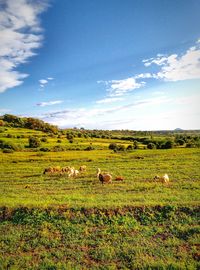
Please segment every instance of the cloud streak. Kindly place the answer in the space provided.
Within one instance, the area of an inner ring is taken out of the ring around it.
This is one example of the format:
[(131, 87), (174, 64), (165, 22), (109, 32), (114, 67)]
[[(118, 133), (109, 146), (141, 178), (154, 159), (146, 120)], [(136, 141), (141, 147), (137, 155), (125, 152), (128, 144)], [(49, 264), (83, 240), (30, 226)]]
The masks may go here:
[(55, 105), (63, 103), (63, 101), (61, 100), (57, 100), (55, 101), (42, 102), (35, 104), (38, 106), (42, 107)]
[(11, 0), (2, 0), (0, 3), (0, 40), (1, 38), (0, 47), (0, 92), (3, 92), (10, 88), (15, 87), (23, 83), (23, 79), (29, 75), (17, 71), (17, 67), (22, 64), (27, 62), (29, 58), (35, 55), (35, 49), (38, 49), (41, 45), (43, 37), (41, 33), (42, 30), (40, 26), (39, 16), (43, 11), (47, 9), (47, 1), (41, 1), (17, 0), (19, 1)]
[(146, 99), (119, 106), (115, 106), (110, 108), (84, 108), (68, 109), (64, 110), (45, 113), (40, 116), (43, 120), (57, 125), (61, 127), (69, 127), (78, 126), (76, 127), (85, 126), (91, 128), (96, 128), (94, 127), (100, 128), (104, 126), (105, 127), (106, 122), (116, 122), (112, 119), (119, 119), (118, 126), (120, 129), (120, 123), (127, 121), (122, 115), (123, 112), (128, 111), (132, 113), (134, 109), (139, 108), (145, 108), (148, 106), (159, 106), (162, 104), (171, 102), (171, 99), (164, 97), (152, 98)]
[(125, 98), (115, 97), (111, 98), (113, 97), (110, 97), (106, 98), (96, 101), (96, 104), (106, 104), (115, 102), (119, 101), (123, 101), (124, 99)]

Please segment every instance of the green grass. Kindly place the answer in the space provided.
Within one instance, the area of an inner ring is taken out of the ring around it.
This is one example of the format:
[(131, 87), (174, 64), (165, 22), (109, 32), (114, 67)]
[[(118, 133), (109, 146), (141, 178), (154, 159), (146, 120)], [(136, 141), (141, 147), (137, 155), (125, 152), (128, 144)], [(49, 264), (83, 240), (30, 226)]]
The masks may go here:
[(77, 210), (64, 208), (42, 210), (21, 208), (16, 209), (10, 214), (8, 209), (1, 209), (1, 214), (4, 210), (4, 220), (0, 225), (0, 229), (2, 233), (0, 237), (0, 269), (196, 269), (200, 266), (198, 262), (199, 256), (198, 246), (200, 229), (197, 224), (198, 208), (178, 208), (167, 206), (169, 207), (143, 208), (130, 208), (114, 210), (84, 209)]
[[(75, 138), (74, 143), (70, 144), (64, 137), (59, 145), (73, 149), (77, 147), (84, 149), (92, 143), (96, 150), (89, 151), (75, 150), (59, 152), (48, 152), (30, 151), (27, 147), (24, 152), (4, 153), (0, 152), (0, 269), (95, 269), (198, 269), (200, 256), (199, 249), (199, 202), (200, 194), (199, 189), (200, 171), (199, 167), (200, 155), (200, 149), (196, 148), (187, 149), (181, 148), (166, 150), (137, 150), (115, 153), (107, 148), (110, 142), (114, 142), (128, 146), (129, 142), (96, 138), (88, 140)], [(73, 166), (77, 169), (82, 165), (86, 165), (88, 170), (74, 179), (70, 179), (65, 175), (43, 175), (44, 169), (49, 166)], [(4, 133), (0, 133), (2, 139), (17, 143), (27, 146), (29, 134), (26, 129), (19, 129), (9, 128)], [(96, 177), (96, 168), (112, 173), (114, 179), (118, 175), (125, 177), (125, 181), (102, 185)], [(158, 183), (153, 180), (154, 175), (168, 173), (170, 180), (169, 185)], [(57, 139), (48, 137), (48, 143), (42, 143), (42, 147), (53, 147), (58, 144)], [(24, 135), (26, 138), (5, 138), (6, 132), (17, 135)], [(35, 135), (43, 137), (45, 133), (32, 131)]]
[[(39, 206), (60, 205), (64, 204), (70, 207), (111, 207), (129, 205), (155, 205), (159, 204), (188, 205), (194, 205), (199, 203), (199, 178), (200, 172), (199, 163), (200, 149), (173, 149), (171, 150), (136, 150), (130, 153), (114, 153), (108, 150), (80, 151), (56, 152), (45, 153), (37, 152), (17, 152), (10, 154), (0, 153), (0, 187), (1, 191), (0, 202), (0, 206), (6, 205), (11, 207), (24, 206)], [(44, 168), (51, 166), (73, 166), (78, 169), (84, 163), (87, 167), (87, 171), (74, 179), (67, 178), (67, 175), (43, 175)], [(113, 177), (121, 175), (125, 178), (125, 182), (115, 182), (102, 186), (96, 177), (96, 170), (98, 167), (105, 171), (112, 173)], [(170, 185), (154, 182), (153, 177), (157, 174), (163, 174), (168, 173), (170, 180)], [(143, 159), (137, 159), (138, 156), (143, 157)]]

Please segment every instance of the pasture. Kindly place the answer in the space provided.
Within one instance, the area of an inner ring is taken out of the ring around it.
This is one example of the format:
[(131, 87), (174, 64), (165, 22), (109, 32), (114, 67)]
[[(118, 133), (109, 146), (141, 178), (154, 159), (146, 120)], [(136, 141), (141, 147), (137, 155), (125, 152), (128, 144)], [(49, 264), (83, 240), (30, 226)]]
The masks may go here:
[[(0, 205), (13, 207), (24, 206), (34, 206), (45, 207), (55, 205), (65, 205), (69, 207), (113, 207), (131, 205), (131, 206), (152, 205), (163, 205), (167, 204), (180, 205), (194, 205), (198, 203), (199, 197), (199, 149), (173, 149), (169, 150), (136, 150), (130, 153), (115, 153), (110, 150), (75, 151), (43, 153), (39, 152), (15, 152), (11, 154), (0, 153), (1, 164), (0, 171), (0, 185), (1, 191)], [(87, 166), (87, 171), (80, 174), (75, 178), (68, 178), (67, 175), (53, 174), (43, 175), (44, 168), (51, 166), (72, 166), (78, 169), (83, 164)], [(96, 176), (97, 167), (109, 172), (113, 175), (113, 177), (121, 175), (126, 179), (122, 182), (114, 182), (111, 184), (102, 186)], [(154, 176), (167, 172), (170, 178), (170, 185), (164, 185), (153, 180)]]
[[(61, 144), (69, 150), (58, 152), (49, 152), (33, 151), (27, 148), (22, 151), (10, 153), (0, 153), (0, 269), (166, 269), (198, 269), (200, 256), (199, 245), (199, 227), (198, 220), (199, 212), (200, 148), (178, 148), (164, 150), (160, 149), (154, 150), (140, 149), (122, 152), (115, 152), (108, 149), (109, 143), (114, 142), (127, 146), (130, 142), (97, 138), (93, 139), (76, 138), (72, 145), (61, 138)], [(71, 179), (64, 174), (42, 174), (45, 168), (51, 166), (72, 166), (78, 169), (82, 165), (86, 165), (88, 170)], [(96, 177), (97, 168), (113, 174), (113, 183), (102, 185)], [(25, 146), (29, 135), (24, 128), (20, 138), (4, 138)], [(152, 179), (155, 175), (169, 174), (170, 184), (159, 183)], [(48, 137), (48, 142), (44, 142), (42, 147), (57, 145), (57, 138)], [(116, 176), (123, 176), (125, 181), (119, 182), (114, 180)], [(37, 131), (30, 131), (38, 136), (44, 137), (44, 133)], [(83, 150), (92, 143), (94, 150), (88, 151)], [(12, 133), (15, 129), (9, 128), (8, 132)]]

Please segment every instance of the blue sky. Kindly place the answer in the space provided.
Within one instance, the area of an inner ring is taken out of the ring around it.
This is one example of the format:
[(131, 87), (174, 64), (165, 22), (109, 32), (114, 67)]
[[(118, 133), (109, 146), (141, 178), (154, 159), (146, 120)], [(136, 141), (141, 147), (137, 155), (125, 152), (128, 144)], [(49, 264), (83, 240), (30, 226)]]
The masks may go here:
[(200, 129), (200, 33), (200, 1), (194, 0), (83, 0), (40, 0), (29, 1), (25, 0), (0, 0), (0, 114), (8, 113), (23, 116), (32, 116), (62, 127), (83, 127), (93, 129), (119, 129), (152, 130), (181, 128), (186, 129)]

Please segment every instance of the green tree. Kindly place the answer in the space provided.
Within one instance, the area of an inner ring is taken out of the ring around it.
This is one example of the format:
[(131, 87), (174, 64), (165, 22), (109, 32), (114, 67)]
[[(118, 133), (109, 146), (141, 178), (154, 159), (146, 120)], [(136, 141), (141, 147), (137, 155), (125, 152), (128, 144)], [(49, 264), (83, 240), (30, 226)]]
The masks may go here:
[(39, 139), (39, 138), (33, 136), (29, 138), (29, 147), (32, 148), (36, 148), (40, 146), (41, 144), (40, 140)]

